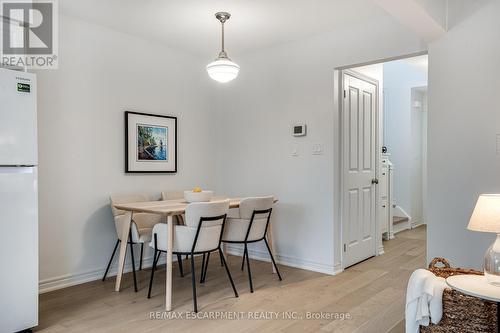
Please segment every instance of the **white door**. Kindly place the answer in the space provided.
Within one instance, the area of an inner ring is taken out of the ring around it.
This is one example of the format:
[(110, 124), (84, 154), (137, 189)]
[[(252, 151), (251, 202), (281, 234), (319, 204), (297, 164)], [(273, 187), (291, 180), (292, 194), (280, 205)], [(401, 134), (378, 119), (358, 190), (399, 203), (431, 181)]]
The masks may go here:
[(344, 90), (344, 96), (342, 112), (343, 128), (342, 148), (343, 152), (343, 190), (342, 218), (344, 251), (343, 266), (347, 267), (373, 256), (376, 255), (376, 187), (374, 183), (376, 176), (376, 148), (378, 97), (377, 99), (378, 88), (376, 82), (371, 82), (354, 73), (344, 72), (343, 76)]

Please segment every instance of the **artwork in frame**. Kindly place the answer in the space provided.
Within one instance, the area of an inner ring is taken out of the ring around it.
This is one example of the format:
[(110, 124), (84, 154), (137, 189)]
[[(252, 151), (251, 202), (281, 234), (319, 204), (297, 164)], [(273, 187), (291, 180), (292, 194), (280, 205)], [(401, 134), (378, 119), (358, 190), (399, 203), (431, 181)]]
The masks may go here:
[(125, 153), (126, 157), (125, 166), (125, 171), (128, 173), (177, 173), (177, 117), (125, 111)]

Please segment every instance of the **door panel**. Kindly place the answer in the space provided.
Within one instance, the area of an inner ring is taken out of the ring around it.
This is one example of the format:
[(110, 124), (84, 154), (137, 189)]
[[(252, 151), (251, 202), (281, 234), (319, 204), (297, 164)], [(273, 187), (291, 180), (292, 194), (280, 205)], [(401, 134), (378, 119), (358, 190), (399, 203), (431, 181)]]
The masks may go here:
[(343, 76), (345, 93), (342, 112), (343, 126), (343, 193), (343, 224), (345, 244), (344, 249), (344, 268), (375, 255), (376, 251), (375, 233), (376, 227), (376, 187), (371, 182), (376, 176), (376, 141), (377, 129), (376, 125), (377, 117), (377, 85), (354, 74), (347, 72)]
[(349, 89), (348, 111), (349, 115), (349, 151), (348, 149), (350, 164), (350, 170), (355, 170), (356, 172), (359, 168), (359, 107), (358, 103), (359, 99), (359, 93), (358, 89)]

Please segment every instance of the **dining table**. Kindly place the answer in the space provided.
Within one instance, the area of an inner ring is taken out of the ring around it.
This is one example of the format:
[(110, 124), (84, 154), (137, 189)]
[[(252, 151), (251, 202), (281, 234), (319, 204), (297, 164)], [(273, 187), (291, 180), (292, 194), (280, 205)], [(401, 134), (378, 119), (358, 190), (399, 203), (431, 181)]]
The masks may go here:
[[(121, 239), (128, 239), (130, 231), (130, 227), (134, 213), (145, 213), (158, 214), (166, 217), (167, 225), (167, 248), (166, 271), (166, 296), (165, 307), (166, 311), (172, 311), (172, 273), (173, 263), (174, 227), (173, 216), (184, 214), (189, 203), (182, 199), (170, 199), (172, 200), (155, 201), (115, 204), (114, 208), (125, 211), (124, 225), (122, 229)], [(122, 277), (124, 269), (127, 242), (121, 242), (120, 245), (118, 271), (116, 278), (115, 291), (120, 291)], [(217, 201), (229, 199), (230, 203), (230, 208), (239, 208), (242, 198), (213, 197), (210, 201)], [(271, 223), (268, 225), (267, 238), (271, 252), (274, 257)], [(273, 273), (277, 272), (272, 265)], [(277, 202), (276, 197), (273, 202)]]

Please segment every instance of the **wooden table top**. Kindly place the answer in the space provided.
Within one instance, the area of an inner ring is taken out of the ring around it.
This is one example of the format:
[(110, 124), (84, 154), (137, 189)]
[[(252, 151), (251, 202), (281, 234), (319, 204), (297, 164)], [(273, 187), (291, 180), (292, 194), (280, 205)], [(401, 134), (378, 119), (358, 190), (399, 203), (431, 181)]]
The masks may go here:
[[(189, 203), (184, 200), (186, 199), (175, 199), (171, 200), (157, 201), (140, 202), (121, 204), (114, 205), (115, 208), (120, 210), (138, 212), (159, 214), (170, 215), (179, 215), (184, 213), (186, 208)], [(241, 198), (235, 198), (219, 197), (215, 196), (217, 197), (212, 198), (211, 202), (225, 200), (230, 199), (230, 208), (238, 208), (241, 202)], [(278, 202), (275, 198), (274, 203)]]

